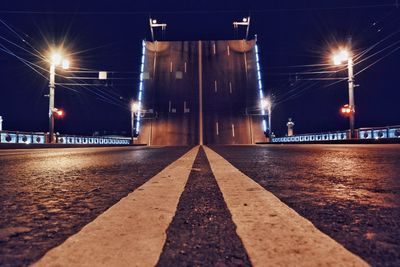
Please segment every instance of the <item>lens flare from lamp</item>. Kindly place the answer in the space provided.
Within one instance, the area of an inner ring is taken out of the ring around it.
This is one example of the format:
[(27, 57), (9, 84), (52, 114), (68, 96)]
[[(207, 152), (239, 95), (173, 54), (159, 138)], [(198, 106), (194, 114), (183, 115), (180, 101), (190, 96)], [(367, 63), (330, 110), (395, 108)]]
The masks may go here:
[(51, 59), (51, 63), (55, 65), (56, 66), (60, 65), (62, 61), (62, 56), (58, 53), (54, 53), (53, 55), (52, 53)]
[(65, 58), (62, 62), (62, 67), (64, 70), (69, 69), (70, 65), (70, 61), (66, 59)]
[(339, 65), (348, 60), (349, 58), (349, 52), (346, 50), (342, 49), (337, 53), (332, 56), (333, 61), (334, 65)]

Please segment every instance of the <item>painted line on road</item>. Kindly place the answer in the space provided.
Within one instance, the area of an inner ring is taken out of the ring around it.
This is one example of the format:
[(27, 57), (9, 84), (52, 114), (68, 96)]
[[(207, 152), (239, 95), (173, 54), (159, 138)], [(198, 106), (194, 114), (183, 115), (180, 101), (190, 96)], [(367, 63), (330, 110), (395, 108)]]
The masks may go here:
[(187, 181), (199, 148), (197, 146), (178, 159), (126, 197), (121, 200), (83, 228), (76, 234), (70, 237), (59, 246), (49, 251), (37, 262), (32, 266), (153, 266), (157, 263), (166, 239), (166, 230), (170, 224), (177, 208), (178, 202)]
[(260, 185), (244, 174), (215, 152), (205, 146), (206, 154), (225, 201), (232, 215), (233, 220), (237, 227), (237, 232), (241, 239), (254, 266), (369, 266), (360, 257), (351, 253), (340, 244), (319, 230), (309, 221), (301, 216)]

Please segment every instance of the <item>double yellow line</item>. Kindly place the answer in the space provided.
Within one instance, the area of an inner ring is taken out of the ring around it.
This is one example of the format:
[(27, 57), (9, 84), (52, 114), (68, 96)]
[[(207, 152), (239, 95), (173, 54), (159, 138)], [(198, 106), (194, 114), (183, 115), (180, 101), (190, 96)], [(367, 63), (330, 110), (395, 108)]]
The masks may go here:
[[(179, 199), (184, 189), (199, 149), (197, 146), (124, 198), (59, 246), (46, 253), (34, 266), (153, 266), (157, 263), (166, 239), (166, 231), (175, 214)], [(204, 147), (210, 165), (237, 228), (237, 233), (242, 240), (253, 266), (369, 266), (362, 259), (348, 251), (341, 245), (320, 231), (310, 222), (298, 214), (265, 189), (234, 167), (227, 161), (209, 148)]]

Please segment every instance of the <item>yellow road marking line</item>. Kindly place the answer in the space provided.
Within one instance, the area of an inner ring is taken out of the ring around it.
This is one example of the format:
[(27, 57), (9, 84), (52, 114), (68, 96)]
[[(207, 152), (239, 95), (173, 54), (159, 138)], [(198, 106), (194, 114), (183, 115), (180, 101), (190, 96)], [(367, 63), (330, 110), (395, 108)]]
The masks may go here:
[(368, 264), (359, 257), (351, 253), (330, 237), (320, 231), (309, 221), (301, 216), (282, 202), (276, 197), (250, 178), (242, 173), (223, 158), (209, 148), (205, 147), (206, 154), (215, 177), (222, 192), (226, 203), (232, 215), (233, 220), (237, 227), (237, 232), (242, 240), (253, 266), (368, 266)]
[(64, 243), (48, 252), (37, 262), (32, 266), (154, 266), (157, 262), (162, 251), (166, 238), (166, 231), (176, 211), (179, 199), (183, 191), (198, 151), (199, 147), (195, 147), (176, 161), (171, 164), (140, 187), (106, 211), (76, 234), (68, 238)]

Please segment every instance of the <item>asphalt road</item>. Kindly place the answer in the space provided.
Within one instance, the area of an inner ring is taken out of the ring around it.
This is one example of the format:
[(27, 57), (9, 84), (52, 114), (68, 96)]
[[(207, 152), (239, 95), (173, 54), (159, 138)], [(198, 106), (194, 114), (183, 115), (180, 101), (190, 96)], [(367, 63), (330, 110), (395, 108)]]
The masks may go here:
[(244, 173), (278, 197), (285, 203), (316, 225), (319, 229), (374, 266), (400, 266), (400, 145), (266, 145), (264, 146), (217, 146), (212, 148)]
[(188, 151), (189, 147), (162, 147), (158, 148), (138, 147), (118, 148), (90, 148), (41, 150), (0, 150), (0, 266), (24, 266), (38, 259), (49, 249), (61, 243), (68, 237), (76, 232), (122, 198)]
[(236, 227), (232, 220), (231, 216), (211, 169), (203, 149), (200, 150), (195, 161), (184, 191), (181, 196), (174, 218), (167, 231), (167, 239), (165, 244), (157, 266), (251, 266), (249, 259), (241, 241), (236, 232)]
[[(257, 146), (216, 146), (212, 148), (248, 176), (280, 199), (342, 245), (374, 266), (400, 266), (400, 145), (261, 145)], [(125, 147), (119, 148), (55, 149), (51, 150), (10, 150), (0, 151), (0, 254), (0, 266), (25, 266), (40, 258), (46, 251), (62, 243), (65, 239), (74, 234), (123, 197), (143, 184), (187, 151), (189, 147)], [(201, 149), (191, 172), (188, 181), (179, 201), (178, 208), (167, 231), (167, 238), (158, 266), (181, 263), (191, 265), (204, 263), (226, 265), (250, 265), (242, 242), (234, 232), (235, 227), (229, 210)], [(204, 255), (211, 256), (205, 260)]]

